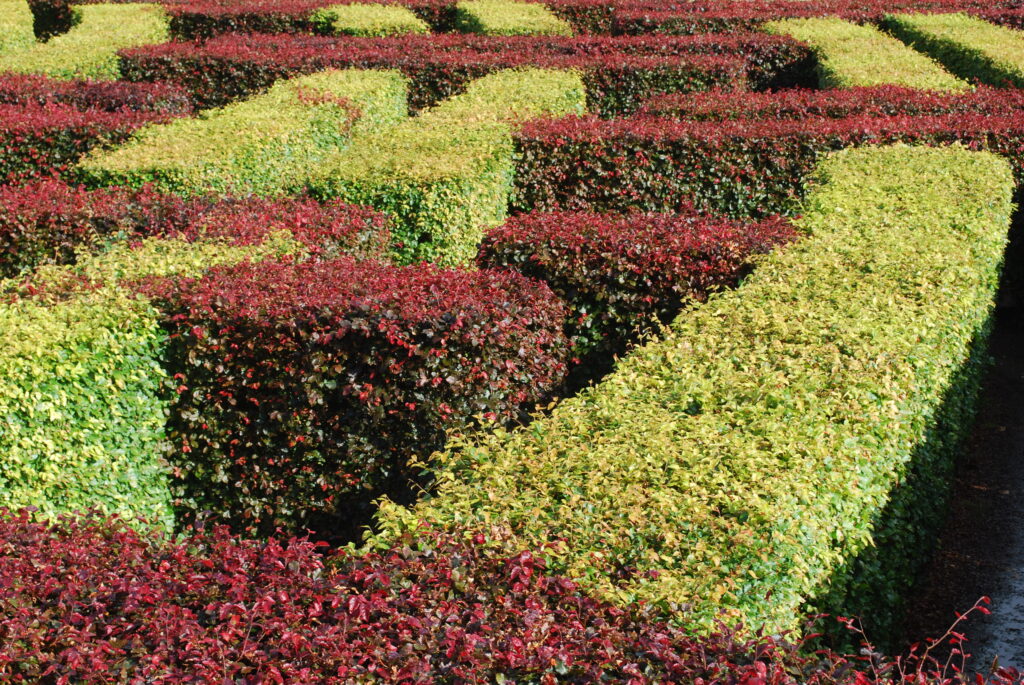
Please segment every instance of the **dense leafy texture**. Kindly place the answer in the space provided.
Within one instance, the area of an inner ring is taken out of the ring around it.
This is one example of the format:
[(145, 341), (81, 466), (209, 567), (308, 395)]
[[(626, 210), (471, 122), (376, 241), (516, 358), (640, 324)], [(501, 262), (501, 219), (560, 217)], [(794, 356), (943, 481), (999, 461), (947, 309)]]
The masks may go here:
[(330, 70), (276, 84), (268, 93), (192, 118), (139, 130), (128, 143), (113, 150), (99, 150), (80, 162), (77, 175), (91, 185), (125, 185), (137, 187), (150, 183), (164, 190), (186, 194), (240, 194), (279, 195), (301, 184), (304, 173), (332, 152), (345, 148), (353, 137), (369, 131), (385, 130), (406, 116), (406, 81), (397, 71)]
[(456, 5), (456, 23), (463, 32), (491, 35), (573, 35), (572, 25), (561, 19), (542, 4), (531, 2), (520, 2), (516, 0), (460, 0)]
[(979, 81), (996, 86), (1024, 87), (1024, 32), (1014, 29), (995, 25), (978, 18), (957, 14), (903, 14), (886, 16), (884, 26), (911, 46), (931, 56), (961, 78)]
[(756, 256), (796, 237), (787, 221), (776, 218), (755, 224), (697, 215), (642, 214), (620, 215), (556, 212), (519, 215), (487, 234), (476, 261), (482, 268), (510, 268), (546, 282), (571, 307), (565, 329), (574, 342), (576, 356), (620, 354), (636, 334), (660, 322), (667, 323), (689, 302), (706, 298), (714, 290), (735, 285), (750, 269)]
[(72, 106), (82, 110), (94, 109), (109, 112), (132, 111), (187, 115), (193, 112), (193, 104), (187, 93), (180, 87), (169, 83), (128, 83), (120, 81), (61, 80), (42, 76), (6, 73), (0, 75), (0, 104), (39, 104), (58, 103)]
[(314, 21), (322, 22), (329, 27), (328, 32), (332, 34), (374, 37), (379, 36), (390, 36), (408, 34), (430, 34), (430, 26), (408, 8), (394, 5), (353, 3), (342, 5), (334, 5), (317, 11), (313, 17)]
[(969, 85), (944, 71), (940, 65), (873, 27), (868, 25), (860, 25), (833, 17), (793, 19), (769, 22), (764, 25), (765, 30), (780, 35), (785, 35), (810, 44), (818, 59), (817, 65), (820, 85), (824, 88), (838, 88), (860, 86), (899, 85), (912, 88), (947, 91), (966, 90)]
[[(811, 235), (765, 259), (739, 289), (716, 295), (678, 319), (664, 337), (633, 352), (601, 384), (565, 402), (526, 428), (457, 441), (439, 457), (435, 492), (410, 510), (388, 504), (381, 508), (382, 543), (424, 522), (505, 530), (522, 546), (565, 540), (555, 557), (562, 569), (602, 595), (624, 603), (646, 600), (688, 609), (682, 619), (706, 623), (721, 613), (773, 629), (792, 625), (802, 604), (829, 589), (840, 595), (874, 587), (864, 600), (885, 596), (908, 580), (906, 561), (922, 558), (912, 543), (931, 520), (960, 435), (969, 424), (979, 366), (971, 351), (984, 341), (997, 285), (1012, 205), (1013, 179), (1007, 164), (989, 153), (896, 146), (842, 151), (823, 163), (798, 225)], [(930, 484), (888, 522), (880, 516), (913, 470)], [(859, 554), (880, 537), (895, 538), (895, 556), (864, 565), (865, 578), (850, 572)]]
[(0, 0), (0, 55), (10, 52), (19, 52), (32, 46), (35, 41), (33, 29), (33, 18), (28, 3), (24, 0)]
[(171, 338), (166, 363), (178, 386), (168, 423), (177, 507), (187, 519), (207, 510), (240, 527), (270, 533), (279, 525), (294, 529), (312, 525), (328, 537), (368, 494), (403, 487), (410, 476), (409, 458), (444, 446), (445, 430), (467, 427), (479, 413), (500, 421), (515, 417), (521, 406), (540, 401), (564, 378), (569, 347), (562, 331), (564, 307), (545, 285), (510, 272), (443, 270), (428, 264), (400, 267), (345, 258), (331, 261), (267, 262), (213, 270), (201, 280), (161, 280), (143, 285), (143, 291), (155, 298)]

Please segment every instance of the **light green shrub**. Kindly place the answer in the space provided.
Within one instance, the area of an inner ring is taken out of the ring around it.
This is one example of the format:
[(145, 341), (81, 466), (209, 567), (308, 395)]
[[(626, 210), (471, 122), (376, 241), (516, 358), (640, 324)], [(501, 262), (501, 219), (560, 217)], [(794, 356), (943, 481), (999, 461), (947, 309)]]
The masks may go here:
[(834, 17), (787, 19), (765, 23), (764, 29), (770, 33), (789, 36), (810, 45), (818, 60), (817, 69), (821, 88), (844, 88), (866, 86), (894, 85), (940, 91), (960, 91), (968, 89), (969, 85), (943, 70), (939, 64), (871, 26), (857, 24)]
[(0, 55), (7, 53), (16, 53), (32, 47), (36, 41), (33, 30), (33, 17), (28, 4), (25, 0), (0, 0)]
[(925, 53), (944, 65), (948, 70), (965, 79), (974, 79), (996, 86), (1024, 87), (1024, 32), (1007, 27), (995, 25), (978, 18), (958, 13), (955, 14), (910, 14), (888, 15), (883, 24), (896, 36), (912, 47)]
[(509, 122), (544, 114), (559, 115), (585, 111), (585, 88), (578, 73), (539, 69), (499, 71), (472, 82), (466, 91), (390, 130), (362, 137), (347, 150), (332, 155), (310, 173), (309, 192), (322, 199), (340, 198), (350, 202), (370, 205), (394, 217), (392, 233), (403, 245), (397, 257), (407, 261), (424, 259), (447, 264), (469, 263), (485, 231), (505, 220), (514, 173), (514, 153)]
[[(968, 424), (979, 365), (970, 352), (985, 340), (1012, 209), (1013, 178), (1008, 164), (990, 153), (898, 146), (839, 151), (821, 165), (799, 224), (809, 235), (788, 249), (769, 255), (739, 289), (715, 295), (681, 316), (662, 337), (632, 352), (605, 381), (560, 405), (525, 428), (456, 439), (437, 459), (435, 490), (411, 510), (385, 502), (377, 519), (383, 530), (373, 543), (384, 543), (424, 521), (442, 527), (482, 529), (522, 550), (564, 540), (550, 555), (555, 565), (606, 598), (625, 603), (641, 600), (657, 603), (682, 619), (706, 626), (720, 614), (774, 631), (793, 626), (805, 601), (865, 585), (863, 578), (854, 582), (855, 561), (880, 528), (914, 538), (929, 509), (906, 508), (894, 522), (879, 519), (911, 469), (947, 473), (957, 434)], [(894, 572), (883, 563), (858, 570), (879, 586), (906, 579), (905, 569)], [(941, 490), (917, 491), (931, 506), (941, 502)], [(919, 549), (900, 552), (920, 559)]]
[(0, 70), (47, 75), (56, 78), (89, 78), (103, 80), (117, 80), (120, 76), (117, 51), (128, 47), (165, 42), (169, 39), (167, 15), (159, 4), (106, 4), (77, 6), (74, 11), (79, 15), (79, 21), (71, 30), (44, 43), (36, 43), (27, 49), (0, 54)]
[(395, 5), (388, 5), (355, 3), (347, 5), (336, 5), (317, 10), (312, 18), (324, 27), (324, 32), (339, 35), (368, 36), (387, 36), (411, 34), (430, 34), (430, 26), (407, 8)]
[(153, 182), (159, 189), (186, 194), (280, 194), (329, 152), (344, 148), (354, 135), (386, 129), (406, 116), (407, 81), (398, 71), (330, 70), (278, 83), (265, 94), (188, 119), (150, 126), (136, 132), (128, 143), (115, 149), (95, 151), (78, 164), (81, 177), (90, 184), (139, 186)]
[(518, 2), (511, 0), (462, 0), (456, 4), (456, 24), (462, 32), (490, 35), (556, 35), (569, 36), (573, 34), (571, 25), (554, 14), (543, 4), (528, 2)]

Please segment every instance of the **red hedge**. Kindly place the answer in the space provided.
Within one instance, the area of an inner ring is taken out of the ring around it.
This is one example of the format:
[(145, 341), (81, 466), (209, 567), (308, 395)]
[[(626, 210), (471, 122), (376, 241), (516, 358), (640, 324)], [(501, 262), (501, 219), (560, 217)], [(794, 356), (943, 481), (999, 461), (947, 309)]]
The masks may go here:
[(268, 262), (213, 269), (203, 280), (157, 281), (141, 285), (164, 313), (169, 334), (168, 369), (180, 387), (167, 424), (177, 480), (172, 484), (186, 518), (206, 509), (240, 526), (268, 532), (279, 526), (312, 526), (329, 535), (370, 494), (405, 488), (410, 477), (408, 461), (414, 454), (425, 458), (444, 444), (444, 429), (467, 426), (478, 413), (503, 420), (517, 417), (520, 408), (541, 401), (557, 388), (565, 375), (569, 346), (562, 330), (566, 309), (546, 285), (511, 272), (444, 270), (429, 264), (402, 267), (342, 258), (328, 261)]
[(810, 53), (806, 47), (787, 38), (759, 35), (679, 37), (501, 37), (458, 34), (380, 38), (301, 36), (232, 35), (216, 38), (202, 45), (191, 43), (171, 43), (122, 51), (122, 72), (132, 81), (169, 80), (183, 85), (203, 106), (219, 105), (265, 88), (279, 78), (329, 67), (398, 68), (413, 80), (410, 104), (415, 111), (461, 91), (469, 80), (498, 69), (527, 65), (582, 69), (590, 101), (603, 114), (630, 112), (651, 95), (661, 92), (706, 90), (712, 87), (743, 88), (747, 70), (754, 85), (794, 81), (792, 74), (806, 71)]
[(795, 231), (785, 219), (775, 218), (752, 224), (727, 219), (697, 215), (641, 214), (626, 215), (555, 212), (520, 215), (488, 233), (481, 246), (477, 264), (484, 268), (511, 268), (527, 276), (543, 280), (570, 305), (567, 333), (574, 339), (579, 354), (599, 352), (607, 356), (622, 350), (637, 330), (659, 320), (667, 324), (690, 298), (703, 299), (711, 290), (735, 285), (751, 266), (752, 257), (795, 238)]
[(163, 114), (187, 115), (192, 113), (194, 106), (186, 91), (179, 86), (167, 83), (129, 83), (117, 81), (62, 80), (49, 78), (44, 76), (3, 73), (0, 77), (0, 104), (34, 104), (60, 103), (84, 110), (100, 110), (110, 112), (125, 110)]
[(938, 144), (960, 142), (971, 147), (989, 149), (1007, 157), (1019, 178), (1024, 178), (1024, 121), (1019, 115), (997, 116), (958, 113), (940, 116), (856, 117), (835, 120), (818, 117), (796, 120), (679, 121), (649, 116), (603, 120), (592, 117), (571, 117), (555, 120), (536, 120), (522, 125), (515, 136), (519, 154), (513, 205), (519, 212), (558, 209), (578, 211), (679, 211), (692, 203), (700, 209), (738, 215), (761, 216), (787, 211), (802, 192), (804, 180), (825, 152), (862, 144), (887, 144), (899, 141)]
[(391, 246), (387, 218), (374, 210), (335, 202), (324, 206), (310, 199), (265, 200), (260, 198), (186, 201), (178, 197), (144, 189), (103, 188), (91, 191), (47, 178), (21, 186), (0, 186), (0, 277), (9, 277), (41, 264), (66, 264), (74, 261), (75, 251), (94, 247), (106, 239), (141, 237), (152, 235), (180, 235), (191, 241), (203, 236), (230, 238), (235, 244), (252, 244), (262, 241), (269, 231), (287, 228), (316, 255), (332, 255), (347, 252), (366, 257), (384, 257)]

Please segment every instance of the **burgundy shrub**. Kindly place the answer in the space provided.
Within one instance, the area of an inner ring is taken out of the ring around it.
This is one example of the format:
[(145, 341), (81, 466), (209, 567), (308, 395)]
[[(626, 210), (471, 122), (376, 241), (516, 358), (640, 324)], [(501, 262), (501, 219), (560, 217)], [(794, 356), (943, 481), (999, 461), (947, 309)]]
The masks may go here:
[(325, 535), (369, 495), (408, 485), (411, 456), (426, 457), (445, 444), (445, 430), (466, 427), (478, 415), (503, 421), (517, 418), (519, 410), (547, 398), (562, 383), (570, 350), (562, 329), (566, 308), (546, 285), (512, 272), (447, 270), (428, 264), (405, 267), (341, 258), (327, 261), (272, 261), (212, 269), (202, 280), (164, 279), (139, 285), (164, 314), (164, 324), (171, 336), (166, 361), (178, 387), (167, 425), (175, 476), (171, 483), (185, 520), (206, 509), (240, 527), (266, 532), (278, 527), (314, 526)]
[(186, 91), (179, 86), (168, 83), (132, 83), (117, 81), (65, 80), (36, 75), (5, 73), (0, 75), (0, 104), (38, 104), (57, 103), (67, 105), (83, 110), (98, 110), (113, 112), (125, 110), (163, 114), (187, 115), (192, 113), (194, 106)]
[(487, 234), (481, 246), (477, 264), (484, 268), (511, 268), (525, 275), (543, 280), (571, 306), (566, 333), (575, 341), (578, 355), (596, 352), (606, 355), (621, 351), (636, 332), (658, 321), (668, 323), (689, 300), (702, 300), (713, 289), (734, 286), (750, 268), (754, 257), (797, 237), (788, 221), (776, 217), (755, 224), (696, 214), (641, 214), (619, 215), (563, 212), (520, 214)]

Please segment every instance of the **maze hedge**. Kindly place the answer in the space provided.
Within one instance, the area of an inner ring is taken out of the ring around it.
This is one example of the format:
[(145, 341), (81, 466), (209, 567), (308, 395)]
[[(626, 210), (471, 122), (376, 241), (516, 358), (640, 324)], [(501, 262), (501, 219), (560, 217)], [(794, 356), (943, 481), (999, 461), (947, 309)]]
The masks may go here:
[(345, 147), (354, 135), (388, 128), (406, 115), (406, 83), (398, 72), (330, 70), (276, 84), (269, 92), (245, 102), (233, 104), (193, 119), (184, 119), (138, 131), (128, 143), (116, 149), (98, 151), (79, 163), (78, 176), (91, 185), (125, 185), (137, 187), (150, 182), (162, 189), (185, 194), (244, 194), (275, 195), (300, 185), (303, 174), (331, 152)]
[(520, 2), (513, 0), (462, 0), (456, 4), (456, 23), (461, 31), (489, 35), (559, 35), (568, 36), (573, 34), (572, 26), (567, 22), (559, 18), (542, 4), (529, 2)]
[(0, 55), (10, 52), (16, 53), (29, 48), (34, 44), (33, 19), (28, 3), (24, 0), (0, 0)]
[(885, 18), (884, 26), (911, 46), (931, 56), (962, 78), (979, 81), (996, 86), (1024, 87), (1024, 32), (991, 24), (980, 19), (958, 14), (911, 14), (889, 15)]
[(170, 83), (135, 83), (81, 80), (60, 80), (41, 76), (6, 73), (0, 75), (0, 104), (34, 104), (43, 105), (53, 103), (68, 105), (81, 110), (95, 109), (107, 112), (115, 112), (126, 110), (158, 114), (179, 115), (192, 114), (194, 107), (188, 95), (182, 88)]
[[(1012, 208), (1013, 178), (1007, 163), (987, 153), (897, 146), (843, 151), (824, 162), (798, 224), (809, 236), (764, 260), (739, 289), (717, 295), (676, 321), (664, 337), (637, 350), (600, 384), (565, 402), (526, 428), (457, 440), (440, 456), (434, 492), (410, 510), (385, 503), (379, 516), (381, 545), (423, 522), (507, 532), (519, 547), (563, 541), (552, 559), (586, 586), (623, 604), (646, 599), (668, 610), (684, 608), (680, 620), (706, 624), (720, 614), (771, 630), (792, 626), (803, 604), (823, 593), (873, 583), (885, 590), (908, 582), (905, 568), (866, 563), (867, 578), (856, 579), (850, 570), (878, 531), (898, 540), (917, 540), (943, 493), (924, 487), (894, 521), (880, 516), (915, 469), (940, 483), (956, 452), (956, 439), (969, 424), (979, 366), (971, 351), (985, 344)], [(919, 549), (903, 549), (902, 554), (921, 559)]]
[(346, 5), (336, 5), (316, 11), (313, 16), (314, 21), (321, 22), (329, 28), (325, 32), (332, 34), (373, 37), (409, 34), (430, 34), (430, 26), (409, 9), (404, 7), (388, 5), (354, 3)]

